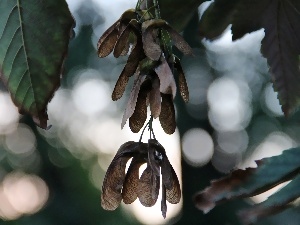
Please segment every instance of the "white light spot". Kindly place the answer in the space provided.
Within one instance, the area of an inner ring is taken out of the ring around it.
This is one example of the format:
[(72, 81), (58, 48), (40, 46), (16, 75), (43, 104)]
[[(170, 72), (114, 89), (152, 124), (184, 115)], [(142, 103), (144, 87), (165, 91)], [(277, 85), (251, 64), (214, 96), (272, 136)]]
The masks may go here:
[(273, 194), (285, 186), (289, 183), (291, 182), (289, 181), (287, 182), (285, 182), (278, 185), (271, 189), (270, 189), (267, 191), (261, 194), (251, 197), (249, 198), (257, 204), (262, 202), (266, 200)]
[(12, 102), (10, 97), (9, 94), (1, 92), (0, 93), (0, 134), (2, 134), (10, 132), (17, 126), (17, 123), (19, 118), (19, 114), (17, 109)]
[(183, 156), (186, 161), (190, 164), (194, 166), (202, 166), (209, 162), (211, 160), (214, 150), (214, 146), (213, 141), (211, 137), (205, 130), (201, 129), (191, 129), (184, 134), (182, 141), (182, 146)]
[(239, 164), (241, 160), (241, 154), (239, 153), (231, 153), (224, 151), (218, 147), (216, 147), (212, 160), (212, 165), (219, 171), (223, 173), (228, 173), (237, 166), (238, 162)]
[(272, 86), (272, 84), (268, 84), (265, 89), (264, 93), (264, 97), (265, 103), (267, 107), (271, 112), (277, 116), (283, 116), (283, 114), (277, 95), (278, 97), (278, 93), (275, 92)]
[(230, 79), (226, 78), (221, 78), (214, 81), (209, 88), (208, 92), (209, 114), (209, 119), (211, 124), (216, 130), (221, 131), (238, 131), (244, 129), (249, 124), (252, 114), (252, 110), (250, 106), (251, 94), (250, 90), (246, 83), (242, 82), (236, 82)]
[(280, 132), (274, 132), (267, 136), (267, 137), (254, 151), (250, 157), (238, 167), (242, 168), (251, 167), (256, 167), (256, 162), (255, 164), (254, 160), (259, 160), (263, 158), (270, 157), (277, 155), (279, 155), (285, 150), (296, 146), (296, 145), (295, 141), (290, 138), (287, 134)]
[(242, 153), (247, 149), (248, 145), (249, 138), (247, 132), (244, 130), (236, 132), (218, 132), (216, 136), (217, 136), (217, 143), (221, 150), (228, 153)]
[(102, 111), (107, 107), (110, 102), (110, 97), (109, 95), (110, 91), (108, 87), (105, 82), (95, 79), (87, 80), (79, 79), (80, 83), (76, 85), (73, 91), (73, 100), (77, 109), (81, 112), (86, 115), (91, 116), (95, 115)]
[(11, 133), (6, 135), (5, 141), (6, 147), (7, 145), (8, 150), (15, 154), (20, 154), (31, 153), (35, 150), (36, 142), (36, 138), (34, 134), (30, 128), (24, 124), (19, 124), (19, 125), (16, 130)]
[[(49, 191), (47, 186), (45, 182), (40, 178), (34, 175), (29, 175), (22, 173), (18, 172), (14, 172), (9, 174), (4, 178), (0, 192), (0, 198), (5, 201), (0, 201), (0, 210), (2, 218), (10, 219), (14, 219), (24, 214), (33, 214), (40, 210), (45, 204), (47, 200), (49, 195)], [(8, 203), (8, 209), (5, 203)]]
[(85, 132), (82, 133), (86, 140), (86, 142), (91, 143), (96, 149), (102, 153), (107, 154), (112, 154), (112, 155), (116, 153), (120, 146), (128, 140), (124, 134), (123, 133), (121, 129), (120, 123), (112, 119), (107, 118), (102, 121), (96, 122), (94, 121), (86, 127)]
[(70, 91), (66, 89), (61, 89), (57, 90), (53, 98), (49, 104), (48, 107), (49, 120), (56, 120), (50, 122), (55, 122), (60, 126), (62, 126), (69, 122), (69, 120), (72, 116), (74, 112), (73, 102), (71, 100), (71, 91)]
[(212, 163), (215, 168), (219, 171), (225, 173), (226, 173), (233, 169), (241, 162), (242, 156), (245, 150), (247, 149), (248, 145), (249, 138), (247, 132), (244, 130), (236, 132), (217, 132), (216, 136), (217, 146), (213, 156)]

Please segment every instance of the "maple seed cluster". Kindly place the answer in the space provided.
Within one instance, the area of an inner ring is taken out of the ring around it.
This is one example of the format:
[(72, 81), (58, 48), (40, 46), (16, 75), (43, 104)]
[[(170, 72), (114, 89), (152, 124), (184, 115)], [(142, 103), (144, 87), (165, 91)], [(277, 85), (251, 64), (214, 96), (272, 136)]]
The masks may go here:
[(98, 53), (99, 57), (107, 57), (112, 51), (115, 57), (123, 56), (129, 54), (128, 60), (117, 81), (111, 97), (115, 101), (121, 98), (131, 76), (135, 77), (134, 82), (126, 108), (123, 117), (121, 126), (123, 127), (128, 119), (130, 128), (135, 133), (139, 132), (143, 126), (147, 118), (147, 107), (149, 104), (152, 118), (159, 118), (162, 127), (167, 134), (173, 134), (176, 128), (175, 115), (175, 111), (173, 102), (176, 92), (176, 85), (173, 73), (176, 69), (178, 76), (179, 90), (184, 101), (188, 101), (189, 95), (186, 80), (179, 60), (172, 52), (173, 45), (184, 54), (192, 54), (192, 49), (178, 32), (169, 26), (167, 22), (161, 19), (153, 18), (149, 12), (145, 10), (137, 10), (131, 9), (124, 12), (120, 18), (112, 26), (108, 28), (100, 38), (98, 44)]
[[(147, 143), (129, 141), (123, 144), (119, 149), (114, 158), (109, 166), (103, 182), (101, 200), (102, 207), (107, 210), (114, 210), (118, 207), (122, 200), (126, 204), (130, 204), (138, 198), (142, 205), (149, 207), (153, 206), (157, 200), (160, 188), (160, 175), (162, 175), (162, 192), (161, 209), (163, 217), (166, 218), (167, 208), (166, 201), (173, 204), (177, 204), (180, 200), (181, 196), (181, 191), (179, 182), (176, 174), (166, 155), (165, 150), (156, 139), (149, 139)], [(148, 163), (146, 168), (139, 179), (139, 167), (145, 163)], [(125, 175), (126, 164), (131, 157), (132, 161)]]

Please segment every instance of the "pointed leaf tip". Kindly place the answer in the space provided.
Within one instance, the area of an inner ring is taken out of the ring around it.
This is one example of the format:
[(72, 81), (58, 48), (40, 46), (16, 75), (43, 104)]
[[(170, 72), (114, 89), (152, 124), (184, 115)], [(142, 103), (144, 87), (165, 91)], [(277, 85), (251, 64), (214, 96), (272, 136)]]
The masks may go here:
[[(1, 17), (0, 24), (0, 31), (1, 35), (0, 44), (0, 74), (11, 95), (13, 101), (21, 113), (28, 114), (32, 116), (37, 125), (43, 128), (47, 128), (47, 104), (52, 98), (60, 83), (61, 72), (70, 40), (70, 34), (73, 29), (75, 22), (65, 1), (56, 0), (50, 1), (23, 1), (1, 0), (0, 13)], [(33, 23), (32, 18), (32, 14), (37, 22)]]

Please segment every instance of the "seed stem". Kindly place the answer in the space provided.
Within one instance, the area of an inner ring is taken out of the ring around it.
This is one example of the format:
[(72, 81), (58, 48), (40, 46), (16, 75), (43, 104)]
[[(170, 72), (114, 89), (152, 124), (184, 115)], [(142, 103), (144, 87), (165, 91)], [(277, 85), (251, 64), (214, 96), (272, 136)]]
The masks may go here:
[(144, 134), (144, 132), (146, 129), (147, 127), (150, 133), (150, 138), (151, 140), (153, 135), (153, 139), (156, 139), (155, 136), (152, 125), (153, 120), (153, 116), (151, 116), (149, 120), (145, 126), (144, 127), (141, 134), (139, 141), (140, 143), (142, 140), (142, 138)]
[(153, 0), (153, 4), (155, 7), (155, 18), (157, 19), (161, 19), (160, 12), (159, 3), (158, 5), (158, 0)]

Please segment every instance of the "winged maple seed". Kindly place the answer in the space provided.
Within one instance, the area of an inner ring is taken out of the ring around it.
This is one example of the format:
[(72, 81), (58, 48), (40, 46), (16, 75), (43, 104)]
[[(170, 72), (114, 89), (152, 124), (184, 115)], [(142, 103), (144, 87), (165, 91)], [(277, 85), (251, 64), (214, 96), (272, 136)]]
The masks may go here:
[(179, 90), (184, 101), (187, 102), (189, 97), (188, 89), (184, 74), (179, 60), (172, 52), (173, 45), (185, 54), (192, 54), (192, 50), (179, 33), (169, 26), (167, 22), (161, 19), (152, 19), (150, 14), (145, 11), (137, 11), (130, 9), (123, 13), (119, 20), (104, 32), (98, 43), (98, 53), (99, 57), (104, 57), (113, 52), (114, 56), (117, 57), (130, 53), (127, 62), (118, 79), (112, 94), (112, 99), (115, 101), (121, 98), (123, 94), (131, 76), (135, 75), (135, 79), (123, 117), (121, 125), (123, 127), (128, 119), (131, 130), (135, 133), (139, 132), (146, 120), (147, 116), (147, 106), (150, 105), (151, 116), (155, 118), (159, 117), (160, 123), (167, 134), (173, 134), (176, 128), (175, 113), (173, 102), (176, 92), (176, 85), (174, 77), (174, 68), (178, 73)]
[[(172, 204), (176, 204), (180, 201), (181, 195), (180, 185), (176, 174), (166, 155), (165, 150), (161, 144), (156, 139), (149, 139), (147, 143), (129, 141), (123, 144), (119, 149), (114, 158), (109, 166), (103, 182), (101, 200), (102, 207), (107, 210), (114, 210), (118, 207), (122, 200), (126, 204), (130, 204), (138, 198), (142, 205), (147, 207), (151, 207), (157, 202), (160, 186), (160, 177), (162, 174), (162, 190), (161, 209), (163, 217), (166, 218), (167, 208), (166, 201)], [(147, 162), (147, 167), (139, 178), (139, 167)], [(132, 159), (126, 174), (125, 172), (126, 164), (131, 157)]]

